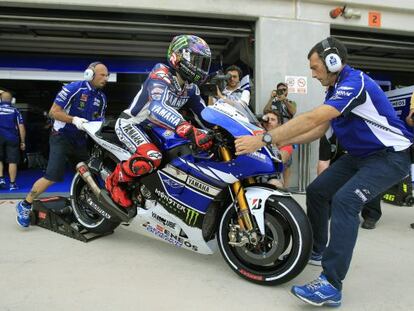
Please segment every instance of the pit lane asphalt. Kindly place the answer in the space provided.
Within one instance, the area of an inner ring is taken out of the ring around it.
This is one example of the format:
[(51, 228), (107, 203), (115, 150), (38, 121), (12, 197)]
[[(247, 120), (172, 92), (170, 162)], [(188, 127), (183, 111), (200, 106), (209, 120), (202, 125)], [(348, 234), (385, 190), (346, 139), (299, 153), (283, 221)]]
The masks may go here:
[[(0, 310), (40, 310), (44, 311), (53, 310), (100, 310), (135, 310), (181, 310), (238, 310), (314, 310), (290, 294), (291, 285), (306, 283), (319, 275), (320, 268), (308, 265), (300, 275), (288, 283), (274, 287), (259, 286), (243, 280), (229, 269), (219, 253), (210, 256), (202, 255), (179, 249), (167, 244), (135, 233), (120, 227), (114, 234), (86, 243), (63, 236), (36, 226), (23, 230), (17, 227), (14, 207), (17, 200), (1, 200), (0, 205)], [(349, 272), (344, 284), (342, 310), (387, 310), (414, 310), (414, 230), (408, 225), (414, 222), (414, 207), (397, 207), (382, 203), (383, 216), (375, 230), (360, 229), (358, 240)], [(304, 195), (295, 195), (296, 199), (304, 206)]]

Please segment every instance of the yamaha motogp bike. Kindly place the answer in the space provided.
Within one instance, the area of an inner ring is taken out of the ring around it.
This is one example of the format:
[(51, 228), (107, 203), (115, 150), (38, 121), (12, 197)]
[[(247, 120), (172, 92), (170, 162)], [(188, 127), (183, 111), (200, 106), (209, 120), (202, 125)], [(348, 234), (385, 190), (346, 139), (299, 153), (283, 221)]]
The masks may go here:
[(215, 126), (209, 131), (215, 142), (211, 152), (198, 151), (193, 149), (189, 141), (178, 136), (172, 131), (149, 123), (146, 132), (163, 153), (163, 160), (159, 169), (128, 186), (128, 190), (134, 203), (133, 208), (123, 209), (114, 203), (105, 189), (104, 181), (119, 161), (127, 160), (131, 155), (118, 139), (112, 123), (104, 122), (90, 122), (84, 125), (86, 132), (93, 140), (91, 156), (87, 162), (78, 164), (78, 171), (71, 183), (70, 198), (75, 219), (88, 231), (98, 233), (109, 233), (121, 224), (174, 246), (202, 254), (212, 254), (219, 249), (231, 269), (240, 276), (254, 283), (273, 285), (287, 282), (299, 274), (307, 264), (312, 249), (312, 236), (310, 224), (304, 211), (288, 192), (271, 185), (257, 182), (257, 177), (282, 171), (282, 164), (276, 150), (267, 147), (250, 154), (235, 156), (234, 137), (245, 135), (254, 135), (263, 131), (252, 118), (251, 110), (247, 113), (226, 104), (220, 102), (205, 108), (202, 113), (202, 119)]

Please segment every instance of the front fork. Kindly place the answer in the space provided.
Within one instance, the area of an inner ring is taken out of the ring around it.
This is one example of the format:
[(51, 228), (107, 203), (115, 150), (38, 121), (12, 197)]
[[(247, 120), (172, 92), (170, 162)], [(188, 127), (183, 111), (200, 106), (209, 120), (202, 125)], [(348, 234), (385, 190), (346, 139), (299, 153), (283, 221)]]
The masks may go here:
[[(250, 242), (254, 242), (258, 240), (254, 237), (256, 236), (251, 218), (250, 210), (247, 202), (244, 189), (240, 181), (237, 181), (231, 186), (234, 194), (236, 196), (238, 204), (238, 224), (241, 230), (249, 233), (250, 239), (249, 237)], [(221, 156), (224, 161), (231, 161), (231, 154), (229, 150), (224, 147), (220, 147), (220, 152)], [(249, 178), (248, 182), (250, 183), (253, 181)]]

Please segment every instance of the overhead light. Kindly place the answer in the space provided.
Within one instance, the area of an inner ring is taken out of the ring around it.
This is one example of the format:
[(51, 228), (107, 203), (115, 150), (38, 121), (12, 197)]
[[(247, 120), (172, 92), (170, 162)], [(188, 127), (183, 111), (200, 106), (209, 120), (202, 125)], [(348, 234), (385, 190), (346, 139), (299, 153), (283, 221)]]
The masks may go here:
[(351, 8), (347, 8), (345, 6), (342, 15), (343, 17), (347, 19), (354, 18), (360, 18), (361, 16), (361, 15), (360, 11), (357, 11)]
[(337, 18), (337, 17), (342, 15), (346, 7), (346, 6), (342, 7), (338, 7), (330, 11), (330, 17), (334, 19)]
[(361, 13), (360, 12), (353, 9), (349, 8), (348, 9), (346, 5), (342, 7), (338, 7), (330, 11), (329, 16), (334, 19), (340, 16), (342, 16), (347, 19), (354, 18), (359, 18), (361, 17)]

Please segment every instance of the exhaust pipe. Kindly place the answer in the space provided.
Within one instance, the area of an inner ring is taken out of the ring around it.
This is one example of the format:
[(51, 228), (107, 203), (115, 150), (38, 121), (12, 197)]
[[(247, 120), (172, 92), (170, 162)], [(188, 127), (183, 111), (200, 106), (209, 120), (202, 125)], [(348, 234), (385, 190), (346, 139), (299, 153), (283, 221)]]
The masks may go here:
[(81, 162), (77, 164), (76, 169), (79, 173), (83, 180), (84, 180), (98, 199), (99, 195), (99, 194), (101, 190), (93, 178), (89, 170), (89, 167), (83, 162)]
[(102, 206), (99, 206), (95, 204), (90, 204), (93, 209), (98, 213), (107, 219), (113, 221), (129, 222), (131, 218), (135, 215), (132, 208), (127, 211), (122, 211), (112, 200), (106, 190), (100, 188), (96, 183), (89, 170), (89, 168), (85, 162), (81, 162), (77, 164), (76, 169), (81, 177), (90, 188)]

